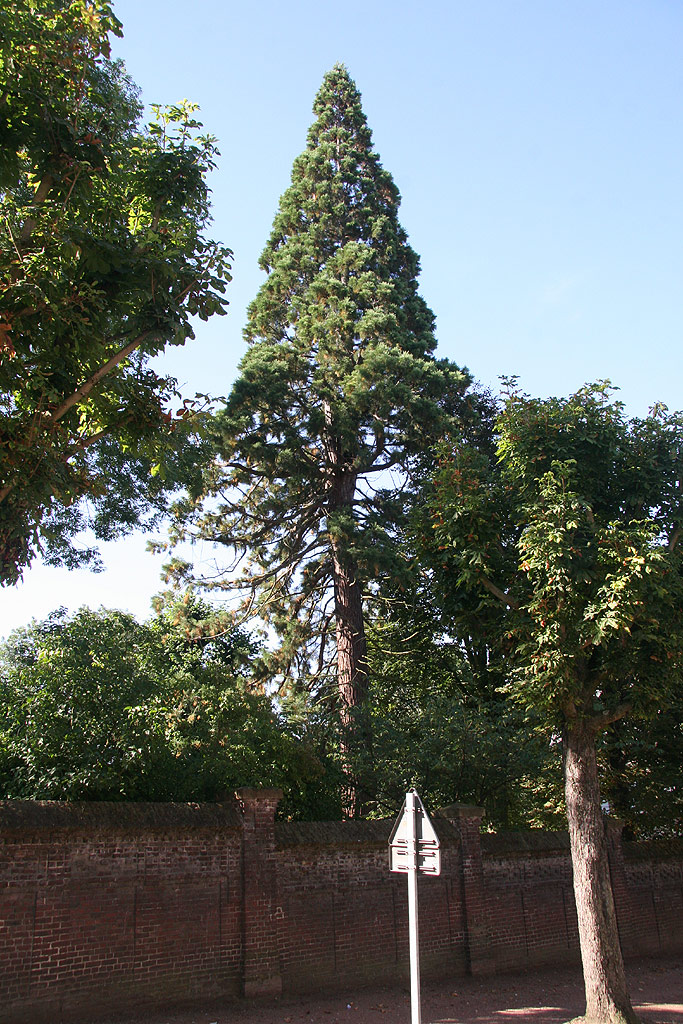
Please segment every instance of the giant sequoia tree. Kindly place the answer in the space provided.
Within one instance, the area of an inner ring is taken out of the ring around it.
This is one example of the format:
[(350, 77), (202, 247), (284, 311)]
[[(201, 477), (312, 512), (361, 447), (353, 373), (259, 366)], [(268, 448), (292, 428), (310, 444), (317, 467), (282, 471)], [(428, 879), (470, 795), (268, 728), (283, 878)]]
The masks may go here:
[[(417, 291), (418, 259), (398, 221), (399, 192), (375, 153), (357, 89), (342, 65), (327, 73), (314, 104), (316, 119), (309, 132), (307, 147), (294, 163), (291, 185), (283, 195), (260, 265), (269, 275), (249, 309), (245, 335), (249, 345), (226, 408), (216, 421), (219, 454), (206, 485), (216, 499), (194, 524), (201, 535), (231, 546), (242, 559), (241, 571), (221, 584), (245, 588), (249, 608), (273, 628), (282, 641), (270, 667), (283, 675), (321, 679), (329, 666), (336, 668), (342, 725), (342, 753), (348, 759), (354, 747), (369, 741), (367, 716), (363, 714), (367, 677), (364, 599), (373, 580), (397, 567), (391, 527), (403, 513), (402, 485), (412, 460), (445, 429), (467, 383), (466, 375), (452, 364), (434, 359), (433, 315)], [(346, 810), (358, 811), (352, 795)]]
[(122, 30), (106, 0), (21, 0), (0, 8), (0, 329), (0, 583), (14, 583), (37, 550), (73, 565), (81, 555), (67, 540), (84, 522), (77, 505), (85, 498), (91, 499), (89, 521), (99, 536), (110, 538), (121, 525), (134, 525), (148, 505), (161, 505), (161, 474), (152, 475), (180, 433), (171, 431), (168, 403), (173, 399), (175, 382), (158, 373), (149, 361), (169, 344), (181, 344), (192, 335), (191, 316), (223, 312), (228, 252), (205, 236), (209, 210), (206, 176), (216, 154), (214, 139), (199, 135), (192, 104), (157, 109), (158, 119), (146, 130), (140, 125), (141, 105), (121, 63), (109, 61), (109, 36)]
[(610, 882), (602, 817), (598, 754), (605, 752), (603, 734), (621, 721), (657, 718), (673, 701), (683, 662), (683, 569), (680, 540), (683, 517), (683, 419), (658, 407), (646, 419), (626, 419), (622, 404), (610, 400), (608, 385), (589, 386), (567, 399), (532, 400), (512, 387), (497, 424), (498, 458), (463, 444), (444, 457), (432, 501), (432, 531), (444, 582), (456, 607), (458, 591), (478, 593), (483, 611), (500, 608), (497, 636), (509, 670), (508, 693), (545, 723), (547, 734), (562, 739), (567, 810), (587, 1005), (585, 1020), (594, 1024), (632, 1024), (636, 1020), (627, 991)]

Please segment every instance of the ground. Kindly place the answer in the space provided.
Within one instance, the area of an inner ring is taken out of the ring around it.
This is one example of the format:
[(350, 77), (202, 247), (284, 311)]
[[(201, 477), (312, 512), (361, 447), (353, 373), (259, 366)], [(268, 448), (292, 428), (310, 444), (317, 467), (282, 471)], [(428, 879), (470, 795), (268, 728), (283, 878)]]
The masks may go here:
[[(460, 977), (448, 982), (424, 982), (422, 986), (422, 1024), (560, 1024), (580, 1014), (584, 1008), (581, 971), (577, 966), (549, 968), (530, 972), (487, 976), (480, 978)], [(283, 999), (276, 1003), (209, 1004), (199, 1009), (143, 1015), (112, 1015), (106, 1024), (409, 1024), (411, 1016), (409, 990), (398, 985), (390, 988), (342, 991), (332, 994)], [(644, 1024), (683, 1024), (683, 964), (679, 958), (631, 961), (627, 966), (632, 1002)]]

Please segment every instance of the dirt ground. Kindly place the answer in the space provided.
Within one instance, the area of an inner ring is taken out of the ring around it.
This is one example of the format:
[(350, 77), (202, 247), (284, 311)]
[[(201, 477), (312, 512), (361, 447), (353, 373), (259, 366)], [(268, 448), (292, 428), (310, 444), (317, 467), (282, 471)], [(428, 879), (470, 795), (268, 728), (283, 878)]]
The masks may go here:
[[(582, 1013), (584, 1008), (582, 977), (578, 966), (475, 978), (459, 978), (447, 983), (422, 982), (422, 1022), (428, 1024), (560, 1024)], [(399, 987), (343, 991), (328, 995), (283, 999), (276, 1003), (237, 1003), (206, 1006), (198, 1009), (134, 1016), (110, 1016), (107, 1024), (410, 1024), (411, 1016), (409, 989)], [(669, 959), (631, 961), (626, 965), (633, 1005), (644, 1024), (683, 1024), (683, 962)]]

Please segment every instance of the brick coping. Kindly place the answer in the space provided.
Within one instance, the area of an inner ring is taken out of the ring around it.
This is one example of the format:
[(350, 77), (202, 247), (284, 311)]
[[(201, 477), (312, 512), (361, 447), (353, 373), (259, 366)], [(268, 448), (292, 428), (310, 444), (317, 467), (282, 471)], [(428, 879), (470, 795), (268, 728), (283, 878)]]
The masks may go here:
[(239, 829), (242, 825), (242, 815), (233, 803), (180, 803), (86, 802), (5, 800), (0, 802), (0, 832), (35, 830), (122, 831), (184, 829)]

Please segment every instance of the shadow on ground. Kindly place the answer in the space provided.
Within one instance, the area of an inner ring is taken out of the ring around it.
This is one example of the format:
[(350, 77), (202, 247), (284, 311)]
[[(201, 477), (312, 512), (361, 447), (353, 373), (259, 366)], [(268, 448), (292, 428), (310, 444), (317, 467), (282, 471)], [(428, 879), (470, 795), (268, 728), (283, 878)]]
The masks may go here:
[[(579, 967), (571, 966), (477, 978), (459, 977), (447, 982), (425, 982), (422, 987), (422, 1024), (560, 1024), (584, 1012), (583, 983)], [(284, 999), (276, 1003), (256, 1003), (210, 1004), (198, 1009), (151, 1014), (110, 1016), (107, 1024), (410, 1024), (411, 1015), (409, 990), (398, 985), (391, 988), (340, 991), (334, 994)], [(631, 961), (626, 965), (633, 1005), (644, 1024), (683, 1024), (683, 964), (676, 958)]]

